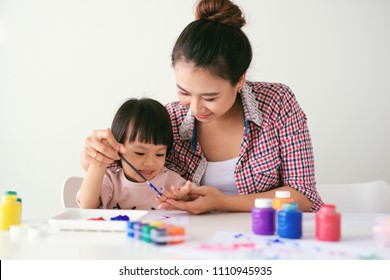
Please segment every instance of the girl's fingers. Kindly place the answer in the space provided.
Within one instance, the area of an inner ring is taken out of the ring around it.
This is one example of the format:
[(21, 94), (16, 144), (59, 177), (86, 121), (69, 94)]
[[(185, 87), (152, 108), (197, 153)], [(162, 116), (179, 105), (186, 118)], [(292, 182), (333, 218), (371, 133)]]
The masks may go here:
[(184, 191), (187, 195), (191, 190), (192, 185), (191, 181), (187, 181), (185, 186), (182, 191)]
[(171, 198), (172, 196), (172, 194), (165, 189), (164, 189), (160, 191), (162, 193), (163, 197), (167, 198)]
[(163, 196), (159, 196), (155, 197), (156, 201), (160, 203), (160, 204), (165, 202), (167, 199), (164, 195)]
[(171, 186), (171, 189), (174, 196), (179, 196), (181, 194), (180, 189), (181, 188), (176, 188), (175, 186)]

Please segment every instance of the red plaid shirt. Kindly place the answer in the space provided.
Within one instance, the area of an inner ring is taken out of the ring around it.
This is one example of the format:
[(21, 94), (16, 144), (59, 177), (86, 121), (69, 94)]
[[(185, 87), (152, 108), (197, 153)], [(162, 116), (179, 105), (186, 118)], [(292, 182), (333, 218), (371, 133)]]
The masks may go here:
[[(307, 124), (306, 116), (300, 107), (292, 91), (285, 85), (273, 83), (253, 82), (246, 82), (241, 94), (244, 112), (244, 120), (245, 129), (238, 161), (235, 168), (235, 180), (240, 194), (246, 194), (257, 193), (271, 190), (281, 186), (290, 186), (303, 194), (313, 202), (310, 211), (317, 211), (323, 203), (316, 189), (313, 150)], [(196, 126), (195, 119), (188, 107), (185, 107), (178, 102), (173, 102), (166, 105), (172, 121), (174, 140), (173, 148), (167, 156), (166, 167), (178, 173), (185, 178), (199, 184), (207, 166), (207, 161), (203, 154), (202, 150), (196, 135)]]

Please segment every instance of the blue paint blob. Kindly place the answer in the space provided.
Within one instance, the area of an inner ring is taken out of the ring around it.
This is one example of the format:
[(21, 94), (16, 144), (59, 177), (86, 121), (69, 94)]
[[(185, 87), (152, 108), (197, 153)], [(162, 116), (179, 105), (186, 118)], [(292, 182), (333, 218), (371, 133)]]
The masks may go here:
[(110, 220), (115, 221), (128, 221), (130, 220), (128, 216), (126, 215), (117, 215), (119, 216), (111, 217)]

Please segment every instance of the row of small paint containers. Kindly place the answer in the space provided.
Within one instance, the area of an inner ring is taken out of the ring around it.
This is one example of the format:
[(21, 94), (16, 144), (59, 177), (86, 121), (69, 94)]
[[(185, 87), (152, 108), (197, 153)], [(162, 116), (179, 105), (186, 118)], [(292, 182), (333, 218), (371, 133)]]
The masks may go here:
[[(298, 239), (302, 237), (302, 212), (298, 209), (298, 205), (290, 196), (290, 191), (276, 191), (274, 199), (264, 198), (255, 199), (255, 206), (252, 210), (252, 229), (255, 234), (264, 235), (274, 235), (276, 230), (277, 235), (283, 238)], [(339, 241), (341, 234), (341, 217), (339, 213), (337, 213), (334, 205), (324, 204), (316, 214), (315, 221), (316, 228), (315, 232), (317, 240), (330, 241)]]
[(148, 223), (144, 223), (136, 221), (129, 221), (127, 229), (127, 235), (132, 238), (144, 241), (144, 242), (151, 243), (158, 245), (176, 244), (184, 242), (185, 238), (185, 231), (184, 227), (173, 225), (168, 224), (160, 221), (153, 221)]
[(20, 225), (22, 216), (22, 199), (17, 197), (17, 192), (13, 191), (7, 191), (1, 196), (0, 207), (0, 230), (9, 230), (11, 226), (16, 225)]

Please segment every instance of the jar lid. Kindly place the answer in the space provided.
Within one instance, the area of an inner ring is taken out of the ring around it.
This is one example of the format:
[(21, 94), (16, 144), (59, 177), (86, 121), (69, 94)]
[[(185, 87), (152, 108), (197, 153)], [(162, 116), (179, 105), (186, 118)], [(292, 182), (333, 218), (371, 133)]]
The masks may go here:
[(255, 202), (254, 204), (256, 208), (271, 208), (272, 206), (272, 199), (268, 198), (257, 198), (256, 200), (255, 198)]
[(290, 191), (276, 191), (275, 193), (275, 197), (278, 198), (290, 198)]
[(291, 202), (293, 203), (283, 203), (282, 208), (282, 210), (289, 211), (298, 211), (298, 204), (295, 202)]
[(5, 195), (15, 195), (16, 197), (17, 193), (16, 191), (7, 191), (6, 190)]
[(11, 225), (9, 229), (10, 236), (20, 236), (27, 233), (28, 231), (28, 226), (25, 224), (14, 224), (16, 225)]
[(321, 205), (321, 206), (319, 211), (323, 212), (332, 213), (336, 212), (336, 206), (332, 204), (325, 204)]

